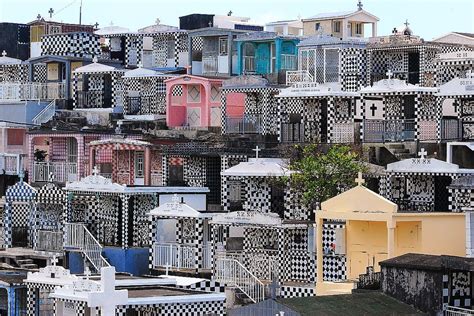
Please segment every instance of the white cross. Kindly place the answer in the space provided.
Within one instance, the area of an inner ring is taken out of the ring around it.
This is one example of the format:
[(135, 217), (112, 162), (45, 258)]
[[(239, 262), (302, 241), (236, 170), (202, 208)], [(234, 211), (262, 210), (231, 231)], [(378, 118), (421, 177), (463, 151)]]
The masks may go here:
[(255, 149), (251, 149), (256, 152), (256, 158), (258, 161), (259, 157), (259, 152), (262, 150), (258, 147), (260, 146), (256, 146), (256, 148)]
[(7, 54), (5, 50), (2, 51), (2, 55), (4, 58)]
[(358, 173), (358, 177), (355, 179), (355, 183), (356, 182), (358, 186), (362, 186), (363, 183), (364, 185), (365, 181), (362, 176), (362, 172), (359, 171)]
[(158, 17), (155, 21), (156, 25), (159, 25), (161, 21), (160, 20)]
[(389, 80), (391, 80), (393, 75), (393, 71), (392, 73), (391, 69), (389, 69), (386, 74)]
[(418, 154), (421, 159), (426, 159), (427, 153), (425, 149), (423, 147)]
[(128, 298), (128, 290), (116, 290), (115, 287), (116, 280), (115, 279), (115, 267), (102, 267), (101, 270), (101, 291), (99, 292), (93, 293), (92, 297), (94, 298), (94, 304), (89, 305), (96, 305), (90, 307), (100, 307), (102, 315), (107, 316), (115, 316), (116, 306), (123, 305), (127, 304)]
[(98, 176), (100, 172), (100, 171), (97, 166), (98, 165), (95, 165), (92, 171), (92, 173), (94, 176)]
[(89, 267), (86, 266), (84, 270), (84, 276), (85, 276), (88, 281), (91, 275), (91, 269), (90, 271)]
[(98, 59), (97, 56), (94, 56), (92, 60), (93, 63), (98, 63)]
[(51, 260), (51, 264), (54, 266), (56, 266), (57, 262), (58, 264), (58, 260), (56, 256), (55, 254)]
[(174, 194), (172, 197), (172, 203), (178, 204), (180, 201), (180, 199), (177, 194)]

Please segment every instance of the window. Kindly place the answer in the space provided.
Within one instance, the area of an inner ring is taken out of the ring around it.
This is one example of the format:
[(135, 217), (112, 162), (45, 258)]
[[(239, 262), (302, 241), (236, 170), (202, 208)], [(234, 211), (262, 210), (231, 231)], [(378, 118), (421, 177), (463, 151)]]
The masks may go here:
[(49, 28), (49, 33), (47, 34), (56, 34), (61, 33), (61, 26), (50, 25)]
[(363, 31), (362, 27), (362, 23), (356, 23), (355, 33), (359, 35), (361, 35)]
[(17, 146), (23, 146), (24, 130), (20, 129), (8, 129), (7, 132), (7, 143), (8, 145)]
[(228, 55), (228, 39), (226, 38), (219, 38), (219, 55), (222, 56)]
[(320, 29), (320, 23), (319, 22), (315, 24), (315, 31), (319, 31)]
[(334, 21), (333, 24), (333, 32), (336, 33), (340, 33), (341, 31), (341, 22), (339, 21)]

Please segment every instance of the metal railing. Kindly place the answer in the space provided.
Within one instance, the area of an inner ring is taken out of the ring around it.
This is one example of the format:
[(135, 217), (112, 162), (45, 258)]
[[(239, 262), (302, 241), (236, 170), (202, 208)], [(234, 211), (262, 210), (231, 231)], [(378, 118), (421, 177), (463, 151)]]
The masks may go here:
[(280, 65), (281, 70), (292, 70), (297, 69), (297, 56), (295, 55), (285, 54), (281, 54), (281, 67)]
[(221, 258), (217, 258), (215, 266), (215, 279), (219, 282), (226, 284), (228, 286), (235, 286), (251, 299), (254, 303), (258, 303), (264, 299), (264, 284), (244, 266), (238, 261), (234, 259)]
[(128, 96), (130, 97), (126, 97), (127, 102), (126, 113), (124, 114), (131, 115), (150, 114), (154, 111), (152, 111), (153, 106), (156, 102), (156, 97), (148, 96), (136, 96), (132, 97)]
[(61, 252), (63, 251), (63, 233), (59, 231), (54, 231), (40, 230), (37, 232), (37, 236), (35, 248), (36, 251)]
[(255, 56), (243, 56), (243, 66), (244, 73), (255, 73), (256, 70), (255, 65)]
[(452, 118), (453, 119), (445, 118), (441, 120), (441, 140), (457, 140), (461, 139), (461, 125), (458, 119)]
[(447, 316), (470, 316), (474, 315), (474, 310), (470, 309), (463, 308), (451, 306), (447, 306), (444, 312), (444, 315)]
[(76, 91), (76, 100), (75, 107), (83, 109), (94, 108), (110, 108), (112, 105), (112, 99), (105, 96), (103, 91)]
[(0, 101), (25, 100), (47, 100), (64, 99), (65, 95), (66, 87), (64, 83), (0, 83)]
[(381, 272), (374, 272), (372, 271), (365, 274), (363, 274), (359, 275), (359, 280), (358, 280), (356, 285), (357, 289), (377, 290), (380, 289), (381, 285)]
[(40, 125), (45, 123), (49, 121), (54, 117), (56, 110), (56, 102), (57, 101), (53, 100), (41, 111), (32, 119), (32, 123), (36, 125)]
[(401, 198), (395, 199), (392, 201), (398, 205), (398, 212), (434, 212), (435, 210), (435, 205), (434, 201), (420, 201), (414, 200), (413, 196), (412, 198)]
[(364, 126), (363, 130), (364, 134), (364, 142), (388, 142), (393, 141), (397, 142), (402, 141), (411, 141), (415, 139), (415, 128), (416, 124), (414, 119), (386, 120), (367, 119), (363, 121)]
[(21, 156), (17, 154), (0, 153), (0, 174), (4, 172), (5, 172), (6, 175), (17, 175), (20, 173), (21, 165)]
[(103, 248), (100, 244), (89, 231), (84, 224), (78, 223), (65, 223), (65, 237), (64, 248), (70, 248), (80, 250), (86, 257), (97, 271), (100, 271), (102, 267), (107, 267), (111, 265), (105, 259), (102, 255)]
[(191, 269), (195, 268), (195, 247), (188, 245), (174, 244), (168, 243), (170, 244), (153, 244), (153, 263), (155, 267), (166, 267), (180, 269)]
[(261, 133), (261, 115), (252, 115), (246, 114), (242, 117), (235, 118), (233, 117), (226, 117), (226, 125), (225, 132), (228, 134), (257, 134)]
[(54, 181), (61, 183), (71, 182), (79, 180), (78, 173), (78, 168), (77, 163), (61, 162), (33, 162), (32, 182), (45, 182), (49, 180), (50, 173), (54, 175)]
[(218, 59), (216, 56), (212, 56), (210, 57), (203, 57), (202, 60), (202, 64), (203, 74), (214, 74), (218, 73)]
[(291, 85), (296, 83), (307, 82), (314, 82), (314, 78), (313, 77), (308, 71), (304, 70), (297, 70), (293, 71), (287, 71), (286, 74), (286, 85)]
[(304, 124), (302, 123), (282, 123), (281, 126), (281, 133), (280, 131), (281, 138), (281, 142), (286, 143), (290, 143), (297, 142), (295, 143), (303, 142), (305, 141), (304, 132)]

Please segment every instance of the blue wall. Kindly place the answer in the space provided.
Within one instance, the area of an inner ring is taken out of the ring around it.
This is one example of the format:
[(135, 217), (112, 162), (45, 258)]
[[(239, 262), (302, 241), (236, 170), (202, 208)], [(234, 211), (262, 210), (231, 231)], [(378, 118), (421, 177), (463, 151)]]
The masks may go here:
[[(110, 264), (115, 267), (117, 272), (126, 272), (137, 276), (147, 274), (149, 273), (149, 252), (148, 248), (137, 248), (123, 249), (116, 247), (107, 247), (103, 249), (103, 255)], [(70, 273), (83, 273), (84, 267), (83, 259), (80, 253), (70, 252), (68, 255)]]

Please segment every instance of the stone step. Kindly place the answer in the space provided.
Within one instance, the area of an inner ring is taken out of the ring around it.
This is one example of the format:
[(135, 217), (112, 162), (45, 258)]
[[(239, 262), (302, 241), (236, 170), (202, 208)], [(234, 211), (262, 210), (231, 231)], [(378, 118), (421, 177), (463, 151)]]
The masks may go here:
[(389, 145), (388, 143), (388, 148), (391, 149), (404, 149), (405, 147), (405, 145), (400, 143), (390, 143)]
[(27, 264), (33, 264), (34, 261), (31, 259), (17, 259), (16, 262), (18, 265)]
[(27, 269), (38, 269), (38, 268), (37, 264), (32, 263), (30, 264), (22, 264), (21, 263), (20, 268)]
[(408, 153), (409, 155), (410, 151), (409, 149), (402, 148), (404, 149), (394, 149), (393, 152), (395, 154), (403, 154)]

